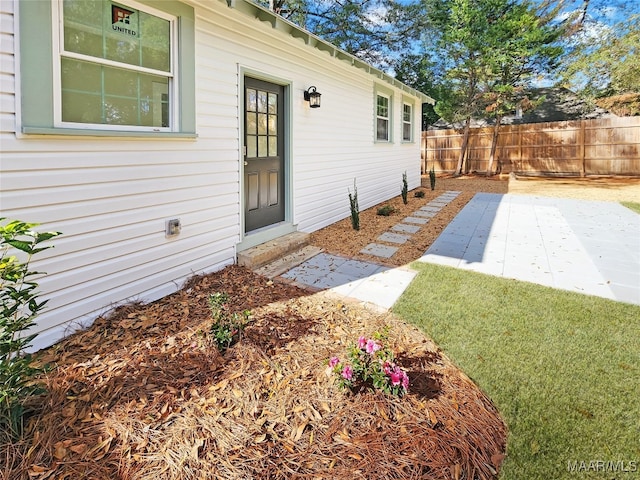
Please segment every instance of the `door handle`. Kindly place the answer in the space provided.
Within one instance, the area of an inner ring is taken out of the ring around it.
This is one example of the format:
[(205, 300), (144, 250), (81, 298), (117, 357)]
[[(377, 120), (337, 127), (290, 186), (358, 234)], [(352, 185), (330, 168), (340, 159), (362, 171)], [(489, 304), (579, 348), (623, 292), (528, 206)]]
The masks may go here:
[(248, 162), (246, 161), (244, 161), (244, 166), (248, 166)]

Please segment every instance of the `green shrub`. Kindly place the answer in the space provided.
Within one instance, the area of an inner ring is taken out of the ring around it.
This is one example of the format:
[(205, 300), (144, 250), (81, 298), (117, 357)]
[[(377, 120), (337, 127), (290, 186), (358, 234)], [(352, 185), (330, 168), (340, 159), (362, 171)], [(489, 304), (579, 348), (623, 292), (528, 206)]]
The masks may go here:
[(250, 312), (246, 310), (241, 313), (229, 313), (227, 306), (228, 297), (225, 293), (219, 292), (209, 295), (209, 304), (213, 319), (213, 322), (210, 331), (220, 353), (224, 353), (226, 349), (239, 341), (240, 337), (250, 318)]
[(384, 216), (388, 216), (395, 212), (395, 209), (390, 205), (386, 205), (377, 209), (377, 215)]
[(414, 193), (414, 195), (415, 197), (420, 198), (424, 198), (425, 196), (425, 192), (423, 190), (419, 190)]
[(354, 230), (360, 230), (359, 209), (357, 191), (355, 178), (354, 180), (354, 192), (353, 196), (349, 191), (349, 196), (351, 216), (351, 220), (352, 226)]
[(408, 188), (407, 175), (405, 170), (402, 177), (403, 185), (401, 192), (401, 194), (403, 201), (405, 205), (408, 203), (407, 197), (408, 193)]
[(60, 234), (59, 232), (37, 233), (33, 229), (37, 224), (18, 221), (9, 221), (2, 225), (6, 218), (0, 218), (0, 296), (2, 313), (0, 319), (0, 429), (15, 439), (21, 435), (25, 410), (25, 403), (28, 398), (43, 392), (43, 387), (35, 381), (35, 377), (44, 372), (44, 367), (34, 367), (32, 355), (24, 353), (37, 334), (26, 334), (27, 330), (35, 325), (35, 319), (48, 302), (38, 300), (38, 285), (32, 278), (43, 273), (30, 270), (29, 265), (33, 256), (52, 246), (44, 247), (38, 245)]

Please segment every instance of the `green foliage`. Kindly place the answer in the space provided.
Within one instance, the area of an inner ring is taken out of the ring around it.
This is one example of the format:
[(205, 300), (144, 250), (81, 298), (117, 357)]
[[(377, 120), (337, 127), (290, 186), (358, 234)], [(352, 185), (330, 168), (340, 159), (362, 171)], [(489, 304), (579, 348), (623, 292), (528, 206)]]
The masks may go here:
[(403, 202), (406, 205), (408, 202), (407, 198), (408, 192), (408, 187), (407, 176), (406, 171), (405, 171), (402, 176), (403, 188), (402, 186), (401, 194)]
[(432, 165), (432, 167), (429, 171), (429, 173), (430, 187), (432, 191), (435, 189), (436, 181), (436, 176), (434, 167)]
[(354, 191), (353, 196), (349, 190), (349, 197), (351, 216), (351, 223), (354, 230), (360, 230), (359, 208), (358, 201), (358, 197), (355, 178), (354, 181)]
[(395, 209), (390, 205), (386, 205), (377, 209), (377, 215), (384, 216), (389, 216), (395, 212)]
[(227, 306), (228, 296), (222, 292), (217, 292), (209, 295), (209, 304), (213, 320), (210, 330), (219, 352), (223, 353), (234, 344), (238, 342), (244, 329), (248, 323), (250, 318), (250, 313), (247, 309), (241, 313), (230, 313)]
[[(588, 17), (582, 21), (577, 32), (570, 38), (570, 53), (565, 57), (560, 79), (566, 84), (581, 92), (587, 99), (633, 92), (640, 92), (640, 15), (636, 13), (628, 16), (623, 16), (623, 20), (608, 28)], [(597, 34), (587, 34), (595, 30)]]
[(348, 52), (384, 70), (388, 69), (398, 52), (408, 50), (412, 40), (418, 36), (419, 30), (416, 25), (418, 5), (410, 3), (401, 3), (394, 0), (352, 0), (348, 2), (309, 0), (257, 0), (257, 2), (318, 36)]
[(370, 339), (361, 336), (356, 343), (350, 344), (347, 348), (347, 360), (342, 363), (338, 357), (329, 358), (328, 365), (336, 376), (336, 382), (342, 388), (354, 392), (364, 389), (378, 390), (390, 395), (401, 396), (408, 392), (409, 378), (405, 371), (397, 364), (392, 350), (388, 345), (388, 328), (381, 333), (376, 331)]
[(42, 373), (45, 368), (33, 366), (33, 357), (25, 352), (37, 334), (25, 334), (35, 323), (35, 318), (45, 308), (47, 301), (39, 301), (38, 283), (33, 278), (43, 273), (31, 270), (29, 266), (33, 256), (52, 246), (43, 247), (40, 244), (57, 236), (60, 232), (37, 232), (32, 229), (38, 224), (16, 221), (9, 221), (3, 224), (7, 218), (0, 218), (0, 295), (2, 312), (0, 318), (0, 430), (7, 432), (9, 436), (16, 438), (21, 434), (26, 399), (43, 392), (42, 386), (35, 381), (35, 377)]
[(425, 192), (422, 190), (417, 190), (414, 194), (415, 197), (418, 198), (424, 198), (425, 196)]

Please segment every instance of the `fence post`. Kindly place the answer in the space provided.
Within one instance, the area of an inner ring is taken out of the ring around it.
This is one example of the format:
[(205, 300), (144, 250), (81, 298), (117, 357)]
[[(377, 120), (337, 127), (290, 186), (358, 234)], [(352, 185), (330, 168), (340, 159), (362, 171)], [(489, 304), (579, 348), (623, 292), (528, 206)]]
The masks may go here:
[(522, 172), (522, 156), (523, 158), (522, 151), (522, 124), (518, 124), (517, 128), (518, 136), (518, 170), (519, 168)]
[(586, 173), (585, 147), (586, 141), (586, 122), (583, 118), (581, 121), (580, 119), (579, 150), (579, 155), (581, 162), (581, 177), (585, 177)]

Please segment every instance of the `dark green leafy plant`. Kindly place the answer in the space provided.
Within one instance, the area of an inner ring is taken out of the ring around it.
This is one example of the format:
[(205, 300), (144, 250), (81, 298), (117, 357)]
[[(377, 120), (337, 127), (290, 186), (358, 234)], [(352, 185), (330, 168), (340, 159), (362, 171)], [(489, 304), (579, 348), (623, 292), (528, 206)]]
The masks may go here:
[(229, 312), (227, 304), (228, 300), (228, 296), (222, 292), (217, 292), (209, 296), (209, 304), (213, 319), (213, 322), (210, 331), (219, 351), (223, 353), (230, 347), (239, 341), (241, 335), (249, 321), (250, 316), (250, 312), (246, 310), (240, 313), (235, 312), (233, 313)]
[(386, 205), (377, 209), (377, 215), (384, 216), (388, 216), (395, 212), (395, 209), (390, 205)]
[(415, 197), (418, 198), (424, 198), (425, 196), (425, 192), (422, 190), (417, 190), (414, 194)]
[(433, 165), (429, 172), (430, 185), (432, 192), (435, 188), (436, 182), (436, 176), (435, 171)]
[(45, 306), (47, 301), (38, 301), (38, 285), (33, 278), (43, 273), (31, 270), (29, 266), (33, 256), (51, 246), (43, 247), (38, 245), (61, 234), (58, 232), (37, 233), (32, 229), (38, 225), (15, 220), (4, 223), (7, 218), (0, 218), (0, 302), (2, 313), (0, 319), (0, 431), (6, 432), (10, 437), (17, 438), (21, 435), (26, 401), (29, 397), (42, 393), (45, 389), (34, 379), (44, 371), (44, 367), (34, 366), (32, 355), (24, 353), (37, 334), (26, 334), (27, 330), (35, 325), (35, 319)]
[(403, 186), (401, 192), (402, 199), (405, 206), (408, 202), (407, 196), (408, 194), (408, 184), (406, 171), (405, 171), (402, 176)]
[(353, 196), (349, 190), (349, 196), (351, 216), (351, 220), (352, 226), (354, 230), (359, 230), (360, 228), (359, 210), (358, 199), (356, 183), (354, 178), (354, 191)]

